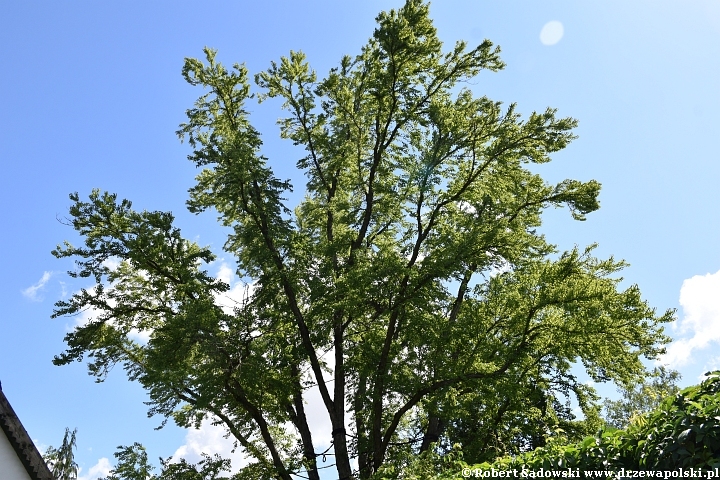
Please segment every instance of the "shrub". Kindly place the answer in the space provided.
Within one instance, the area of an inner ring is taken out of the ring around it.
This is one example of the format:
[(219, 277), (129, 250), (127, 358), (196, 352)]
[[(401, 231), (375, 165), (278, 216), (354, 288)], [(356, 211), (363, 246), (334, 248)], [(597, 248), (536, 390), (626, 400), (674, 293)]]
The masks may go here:
[(474, 467), (485, 469), (515, 468), (522, 469), (575, 468), (593, 470), (616, 470), (620, 468), (650, 470), (685, 467), (708, 469), (720, 467), (720, 371), (706, 373), (706, 378), (701, 384), (687, 388), (664, 400), (658, 408), (646, 415), (637, 417), (626, 430), (605, 429), (593, 437), (588, 437), (578, 444), (562, 444), (562, 440), (554, 440), (547, 446), (513, 458), (501, 458), (492, 463), (485, 463)]
[(561, 432), (544, 447), (514, 457), (503, 457), (477, 465), (468, 465), (462, 462), (460, 452), (456, 453), (453, 462), (434, 462), (422, 456), (401, 476), (392, 478), (417, 478), (416, 473), (428, 474), (432, 466), (434, 478), (463, 478), (462, 469), (469, 469), (479, 471), (523, 469), (528, 471), (570, 469), (582, 471), (593, 470), (617, 471), (622, 468), (636, 470), (663, 470), (678, 468), (697, 468), (701, 470), (720, 468), (720, 370), (706, 373), (706, 378), (701, 384), (689, 387), (666, 399), (654, 410), (633, 420), (626, 430), (606, 428), (578, 443), (567, 443)]

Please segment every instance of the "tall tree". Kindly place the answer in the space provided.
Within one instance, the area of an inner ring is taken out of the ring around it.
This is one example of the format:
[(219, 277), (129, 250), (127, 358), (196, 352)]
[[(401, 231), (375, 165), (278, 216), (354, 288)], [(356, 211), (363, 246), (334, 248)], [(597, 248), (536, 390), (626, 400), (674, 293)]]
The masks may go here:
[[(518, 402), (512, 401), (500, 415), (496, 404), (509, 384), (534, 389), (538, 404), (553, 410), (555, 393), (585, 394), (569, 371), (575, 363), (583, 365), (592, 379), (626, 381), (644, 371), (639, 358), (657, 356), (664, 341), (661, 324), (672, 319), (671, 311), (659, 317), (641, 298), (638, 288), (617, 289), (623, 262), (593, 258), (592, 247), (560, 253), (537, 232), (544, 208), (566, 206), (577, 221), (598, 208), (599, 182), (566, 180), (552, 186), (525, 166), (544, 163), (572, 140), (576, 120), (556, 117), (552, 108), (524, 119), (514, 109), (459, 87), (482, 71), (503, 69), (498, 50), (488, 40), (469, 50), (463, 41), (444, 53), (424, 2), (408, 0), (402, 8), (379, 14), (375, 33), (357, 57), (346, 56), (324, 79), (318, 79), (301, 52), (293, 52), (254, 77), (259, 99), (280, 98), (289, 116), (279, 121), (280, 136), (305, 149), (296, 166), (308, 175), (305, 198), (293, 211), (282, 197), (292, 185), (278, 178), (260, 152), (261, 135), (252, 125), (244, 105), (252, 97), (247, 68), (236, 64), (230, 71), (217, 61), (215, 50), (205, 49), (205, 61), (186, 59), (182, 74), (190, 84), (207, 88), (177, 132), (194, 149), (189, 159), (202, 169), (187, 201), (191, 212), (217, 211), (221, 224), (231, 228), (224, 250), (236, 258), (238, 275), (252, 284), (246, 301), (227, 314), (214, 300), (230, 287), (202, 269), (215, 258), (211, 250), (184, 239), (169, 213), (132, 210), (131, 202), (94, 190), (87, 201), (73, 193), (69, 221), (84, 239), (84, 246), (60, 245), (53, 255), (76, 258), (78, 268), (69, 275), (94, 278), (95, 286), (56, 304), (55, 317), (91, 309), (94, 318), (65, 337), (69, 349), (54, 360), (61, 365), (88, 357), (89, 371), (101, 379), (118, 363), (150, 393), (151, 413), (165, 415), (186, 428), (209, 416), (220, 422), (256, 462), (248, 468), (262, 477), (288, 479), (299, 473), (318, 480), (317, 457), (322, 453), (310, 430), (305, 406), (309, 390), (316, 388), (331, 424), (332, 452), (339, 479), (368, 478), (387, 464), (402, 465), (403, 458), (459, 433), (463, 422), (480, 416), (493, 433), (518, 417)], [(150, 333), (146, 344), (132, 339), (138, 329)]]
[(77, 428), (70, 432), (69, 428), (66, 428), (61, 447), (59, 448), (49, 447), (43, 456), (53, 476), (57, 480), (77, 480), (78, 472), (78, 465), (74, 459), (74, 451), (76, 448), (76, 438)]

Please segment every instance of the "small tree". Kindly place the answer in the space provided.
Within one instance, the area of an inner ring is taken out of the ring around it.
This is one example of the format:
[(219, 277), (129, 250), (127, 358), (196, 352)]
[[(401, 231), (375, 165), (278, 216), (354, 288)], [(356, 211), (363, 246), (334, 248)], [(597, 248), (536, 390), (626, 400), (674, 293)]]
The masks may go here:
[(675, 394), (680, 390), (676, 383), (681, 379), (681, 374), (674, 370), (668, 369), (664, 366), (660, 366), (653, 369), (648, 378), (639, 383), (621, 388), (622, 399), (616, 400), (606, 399), (604, 403), (605, 419), (608, 424), (614, 428), (623, 429), (627, 428), (633, 418), (656, 409), (664, 399)]
[[(208, 249), (183, 238), (170, 213), (133, 210), (130, 202), (95, 190), (87, 201), (73, 193), (69, 221), (84, 239), (84, 246), (60, 245), (53, 254), (78, 260), (72, 276), (94, 278), (95, 286), (56, 304), (55, 317), (90, 310), (94, 317), (65, 338), (69, 349), (54, 360), (59, 365), (89, 357), (89, 372), (101, 379), (118, 362), (150, 393), (150, 413), (167, 416), (183, 427), (195, 426), (211, 415), (255, 461), (245, 468), (258, 478), (291, 479), (296, 473), (319, 480), (317, 457), (323, 455), (309, 427), (305, 403), (310, 389), (317, 389), (331, 426), (332, 452), (338, 479), (368, 478), (386, 464), (403, 465), (409, 456), (450, 439), (466, 421), (477, 418), (503, 441), (492, 446), (502, 452), (513, 448), (501, 434), (519, 418), (522, 406), (513, 401), (501, 413), (489, 406), (513, 393), (516, 385), (535, 389), (546, 418), (557, 417), (555, 396), (587, 394), (569, 371), (579, 361), (595, 381), (629, 381), (644, 371), (640, 357), (656, 357), (666, 339), (660, 325), (672, 319), (671, 311), (659, 317), (641, 298), (637, 286), (618, 289), (623, 262), (595, 259), (591, 247), (560, 253), (537, 232), (544, 208), (566, 206), (577, 221), (598, 208), (599, 183), (566, 180), (552, 186), (525, 166), (545, 163), (572, 140), (573, 118), (557, 118), (552, 108), (523, 120), (515, 110), (459, 87), (482, 71), (502, 69), (499, 51), (488, 40), (469, 51), (463, 41), (444, 53), (423, 1), (408, 0), (402, 8), (379, 14), (375, 34), (357, 57), (347, 56), (321, 81), (298, 51), (255, 76), (259, 99), (280, 98), (289, 116), (280, 121), (280, 135), (304, 149), (297, 165), (308, 177), (305, 199), (292, 211), (283, 199), (291, 184), (277, 177), (260, 152), (262, 141), (244, 106), (251, 97), (247, 68), (238, 64), (228, 71), (207, 48), (205, 61), (186, 59), (182, 74), (190, 84), (207, 88), (177, 133), (194, 149), (189, 159), (202, 169), (187, 201), (191, 212), (216, 211), (222, 224), (232, 229), (224, 248), (237, 260), (237, 274), (251, 284), (249, 297), (228, 314), (214, 300), (230, 288), (202, 268), (216, 256)], [(132, 339), (137, 330), (150, 334), (147, 344)], [(541, 425), (528, 433), (543, 435), (550, 427)]]
[(56, 480), (77, 480), (78, 472), (78, 465), (74, 459), (74, 451), (76, 448), (76, 438), (77, 428), (70, 432), (69, 428), (66, 428), (61, 447), (57, 449), (50, 445), (43, 456), (51, 472)]

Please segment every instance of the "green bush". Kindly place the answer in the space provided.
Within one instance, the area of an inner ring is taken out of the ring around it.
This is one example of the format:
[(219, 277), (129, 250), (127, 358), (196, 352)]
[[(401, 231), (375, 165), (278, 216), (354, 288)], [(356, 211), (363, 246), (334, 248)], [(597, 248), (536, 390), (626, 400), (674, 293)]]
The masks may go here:
[(656, 469), (675, 467), (690, 467), (711, 468), (720, 467), (720, 371), (706, 373), (707, 378), (699, 385), (687, 388), (675, 395), (666, 399), (659, 408), (650, 414), (642, 425), (628, 429), (631, 438), (624, 447), (628, 452), (632, 452), (634, 462), (641, 467)]
[(720, 371), (706, 373), (706, 378), (701, 384), (687, 388), (664, 400), (658, 408), (648, 414), (635, 418), (626, 430), (607, 429), (576, 444), (563, 444), (561, 440), (553, 440), (545, 447), (517, 456), (497, 459), (493, 462), (470, 466), (482, 470), (514, 468), (532, 470), (544, 469), (617, 470), (621, 468), (637, 470), (660, 470), (672, 468), (697, 468), (704, 470), (720, 467)]
[(468, 470), (479, 472), (494, 470), (562, 470), (571, 469), (575, 471), (602, 470), (617, 471), (623, 468), (629, 470), (663, 470), (679, 468), (696, 468), (702, 470), (720, 469), (720, 370), (707, 373), (706, 378), (701, 384), (689, 387), (666, 399), (654, 410), (644, 415), (635, 417), (626, 430), (620, 430), (608, 427), (578, 443), (567, 443), (561, 433), (549, 440), (547, 446), (516, 456), (501, 457), (493, 461), (475, 465), (469, 465), (463, 462), (461, 452), (456, 451), (448, 458), (444, 459), (429, 451), (418, 457), (413, 464), (402, 472), (387, 471), (377, 477), (409, 479), (424, 478), (451, 479), (467, 478)]

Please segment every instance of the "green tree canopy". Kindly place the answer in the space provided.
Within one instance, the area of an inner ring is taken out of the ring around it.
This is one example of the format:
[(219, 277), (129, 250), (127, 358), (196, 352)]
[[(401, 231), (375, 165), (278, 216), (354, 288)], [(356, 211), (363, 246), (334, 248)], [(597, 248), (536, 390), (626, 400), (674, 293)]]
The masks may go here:
[[(626, 382), (643, 372), (641, 357), (656, 357), (666, 339), (660, 325), (672, 319), (671, 311), (659, 316), (642, 300), (637, 286), (619, 289), (621, 261), (594, 258), (593, 246), (560, 253), (537, 232), (544, 208), (567, 207), (576, 221), (598, 208), (599, 182), (570, 180), (551, 185), (527, 166), (545, 163), (572, 140), (576, 120), (558, 117), (552, 109), (522, 118), (515, 110), (461, 87), (482, 71), (503, 69), (498, 50), (488, 40), (470, 50), (463, 41), (444, 51), (424, 2), (408, 0), (402, 8), (379, 14), (372, 38), (356, 57), (347, 56), (321, 80), (300, 52), (293, 52), (254, 77), (258, 92), (254, 98), (246, 66), (224, 67), (209, 48), (204, 60), (186, 59), (182, 74), (189, 83), (206, 89), (177, 133), (194, 149), (188, 158), (202, 169), (187, 201), (191, 212), (216, 211), (221, 224), (232, 229), (223, 249), (237, 260), (237, 275), (250, 283), (247, 299), (228, 314), (214, 300), (230, 287), (204, 270), (215, 254), (183, 237), (170, 213), (133, 210), (130, 202), (96, 190), (86, 200), (73, 193), (69, 221), (85, 241), (83, 246), (61, 245), (52, 253), (59, 258), (73, 257), (78, 268), (69, 275), (94, 279), (96, 285), (56, 304), (55, 317), (91, 309), (92, 319), (66, 336), (68, 349), (54, 360), (59, 365), (87, 358), (90, 372), (101, 379), (118, 363), (149, 392), (150, 413), (169, 417), (182, 427), (196, 426), (208, 416), (221, 423), (255, 461), (247, 469), (264, 478), (291, 479), (295, 473), (318, 480), (317, 458), (321, 453), (309, 427), (305, 403), (310, 389), (317, 389), (332, 427), (332, 452), (338, 479), (367, 478), (386, 464), (401, 465), (408, 454), (463, 437), (463, 425), (479, 422), (495, 454), (509, 451), (526, 437), (542, 435), (562, 413), (562, 395), (579, 396), (583, 407), (592, 408), (587, 389), (571, 373), (572, 365), (582, 365), (593, 380)], [(288, 115), (279, 121), (280, 135), (303, 150), (297, 166), (308, 178), (304, 198), (293, 210), (283, 197), (292, 185), (276, 175), (260, 152), (262, 141), (244, 105), (252, 99), (280, 98)], [(530, 391), (536, 400), (533, 428), (517, 425), (524, 405), (511, 396)], [(146, 343), (133, 340), (137, 330), (150, 334)]]

